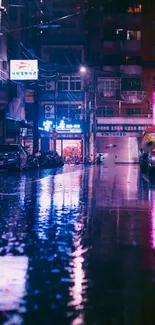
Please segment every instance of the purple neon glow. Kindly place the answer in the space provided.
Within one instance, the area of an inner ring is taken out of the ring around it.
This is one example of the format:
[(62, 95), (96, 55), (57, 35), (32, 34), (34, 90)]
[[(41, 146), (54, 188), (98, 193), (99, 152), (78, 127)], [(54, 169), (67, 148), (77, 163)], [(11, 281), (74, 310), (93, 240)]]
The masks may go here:
[(152, 94), (152, 101), (153, 115), (153, 125), (155, 125), (155, 90)]

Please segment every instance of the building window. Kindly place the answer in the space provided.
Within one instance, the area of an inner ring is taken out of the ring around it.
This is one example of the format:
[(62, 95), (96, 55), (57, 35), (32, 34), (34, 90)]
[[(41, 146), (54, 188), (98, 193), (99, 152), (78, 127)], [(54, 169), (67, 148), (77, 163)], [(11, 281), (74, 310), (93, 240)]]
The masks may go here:
[(70, 105), (62, 104), (58, 104), (57, 107), (57, 118), (60, 119), (66, 118), (69, 119), (76, 120), (80, 120), (81, 118), (82, 109), (82, 105)]
[(65, 117), (66, 118), (70, 117), (69, 116), (69, 105), (60, 104), (58, 105), (57, 106), (57, 118), (61, 119)]
[(114, 92), (118, 90), (120, 90), (120, 79), (118, 78), (98, 78), (98, 92)]
[(97, 117), (113, 117), (114, 115), (114, 108), (109, 106), (110, 107), (106, 106), (104, 107), (99, 107), (99, 108), (96, 112)]
[(127, 40), (141, 40), (141, 31), (133, 31), (129, 30), (128, 32), (127, 30)]
[(141, 108), (127, 108), (126, 110), (126, 114), (129, 116), (134, 115), (140, 115), (141, 113)]
[(61, 91), (65, 91), (69, 90), (69, 77), (61, 77), (58, 81), (58, 90)]
[(68, 76), (66, 77), (61, 77), (58, 82), (58, 90), (61, 91), (80, 91), (81, 89), (81, 77), (72, 77)]
[(128, 7), (128, 13), (141, 13), (142, 11), (142, 5), (141, 4), (137, 5)]
[(121, 90), (124, 91), (139, 91), (143, 90), (142, 81), (142, 79), (140, 78), (122, 78), (121, 83)]
[(139, 56), (135, 56), (129, 57), (131, 56), (126, 56), (125, 60), (126, 62), (124, 63), (128, 64), (137, 65), (141, 65), (141, 57)]
[(80, 91), (81, 89), (81, 78), (79, 77), (71, 77), (70, 80), (70, 90), (76, 91)]

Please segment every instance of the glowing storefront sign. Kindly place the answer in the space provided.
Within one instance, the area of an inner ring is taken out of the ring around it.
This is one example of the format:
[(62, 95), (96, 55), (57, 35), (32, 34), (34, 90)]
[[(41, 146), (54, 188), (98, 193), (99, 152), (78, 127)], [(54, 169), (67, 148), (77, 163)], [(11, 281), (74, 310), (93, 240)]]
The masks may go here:
[(10, 60), (10, 80), (37, 80), (38, 78), (38, 60)]
[[(55, 126), (52, 121), (48, 120), (47, 120), (43, 122), (43, 130), (48, 131), (46, 132), (51, 132), (52, 134), (53, 130), (54, 127), (57, 133), (65, 133), (69, 134), (74, 133), (74, 134), (76, 133), (81, 134), (82, 132), (81, 126), (78, 124), (65, 124), (64, 120), (61, 121), (59, 125), (56, 126), (56, 129)], [(42, 129), (41, 127), (40, 130)]]
[(47, 120), (43, 122), (43, 126), (45, 131), (49, 132), (52, 126), (53, 122), (48, 120)]
[(60, 124), (56, 127), (56, 131), (59, 133), (63, 133), (61, 132), (66, 133), (64, 132), (71, 133), (82, 133), (82, 130), (80, 124), (65, 124), (65, 121), (63, 120), (61, 120)]

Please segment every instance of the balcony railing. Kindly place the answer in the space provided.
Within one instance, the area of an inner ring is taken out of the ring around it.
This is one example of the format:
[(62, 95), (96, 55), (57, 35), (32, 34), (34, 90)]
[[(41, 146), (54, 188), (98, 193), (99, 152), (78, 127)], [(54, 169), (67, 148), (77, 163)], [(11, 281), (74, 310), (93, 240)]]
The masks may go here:
[(103, 53), (106, 54), (114, 54), (112, 55), (123, 53), (121, 54), (125, 54), (129, 56), (139, 56), (141, 53), (141, 41), (139, 40), (129, 40), (119, 41), (115, 40), (117, 41), (104, 41), (103, 44)]
[(129, 91), (122, 91), (121, 94), (121, 98), (125, 101), (127, 101), (135, 103), (142, 102), (147, 96), (147, 92), (145, 91), (134, 91), (136, 90), (132, 91), (133, 90)]
[(135, 113), (117, 113), (111, 110), (107, 111), (100, 109), (96, 111), (96, 116), (99, 117), (106, 117), (110, 118), (117, 117), (122, 117), (131, 118), (129, 117), (136, 118), (150, 118), (150, 119), (152, 118), (152, 114)]
[(119, 26), (118, 28), (126, 26), (131, 26), (133, 29), (133, 25), (135, 27), (140, 27), (142, 22), (142, 17), (141, 13), (124, 13), (120, 14), (118, 13), (114, 14), (110, 13), (112, 14), (104, 14), (103, 18), (104, 22), (117, 25), (118, 26)]

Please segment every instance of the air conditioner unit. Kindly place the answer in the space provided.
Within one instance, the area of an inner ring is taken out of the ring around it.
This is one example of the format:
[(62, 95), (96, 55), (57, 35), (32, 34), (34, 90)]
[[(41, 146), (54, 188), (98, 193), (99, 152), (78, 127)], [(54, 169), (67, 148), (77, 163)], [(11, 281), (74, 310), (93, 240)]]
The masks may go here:
[(83, 115), (81, 114), (76, 114), (75, 116), (75, 120), (82, 120), (83, 119)]
[(48, 119), (53, 119), (54, 117), (54, 105), (52, 105), (48, 104), (50, 105), (45, 105), (45, 118)]
[(52, 79), (52, 81), (46, 81), (45, 88), (47, 91), (54, 91), (55, 89), (55, 83)]

